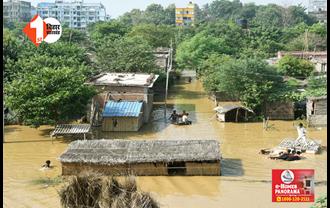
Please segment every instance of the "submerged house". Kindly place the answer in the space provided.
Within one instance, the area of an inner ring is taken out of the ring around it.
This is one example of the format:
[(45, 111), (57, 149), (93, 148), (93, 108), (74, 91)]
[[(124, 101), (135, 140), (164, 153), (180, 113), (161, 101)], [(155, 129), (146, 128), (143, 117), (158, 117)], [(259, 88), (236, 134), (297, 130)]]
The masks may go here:
[(294, 102), (290, 101), (275, 101), (277, 102), (266, 103), (265, 110), (265, 115), (271, 120), (294, 120), (295, 116), (295, 107)]
[(308, 125), (311, 126), (316, 127), (327, 126), (327, 96), (321, 96), (319, 97), (310, 97), (307, 99), (306, 110)]
[(93, 97), (91, 107), (89, 118), (93, 124), (95, 119), (98, 124), (102, 119), (102, 112), (106, 104), (109, 100), (114, 101), (122, 100), (129, 101), (143, 101), (143, 122), (146, 123), (148, 122), (152, 109), (153, 103), (153, 92), (152, 88), (159, 75), (152, 74), (136, 73), (102, 73), (98, 75), (91, 78), (86, 84), (92, 85), (96, 87), (99, 93)]
[(143, 101), (113, 101), (109, 100), (106, 104), (103, 111), (102, 130), (105, 131), (138, 131), (143, 123)]
[(138, 175), (161, 176), (176, 175), (207, 175), (216, 176), (220, 175), (220, 161), (221, 159), (219, 141), (215, 140), (78, 140), (71, 143), (66, 151), (61, 155), (59, 159), (62, 165), (62, 175), (76, 175), (84, 171), (94, 171), (104, 175), (125, 175), (129, 174)]
[(224, 122), (235, 122), (246, 121), (249, 115), (254, 113), (252, 110), (240, 105), (236, 104), (234, 104), (230, 105), (220, 106), (213, 109), (216, 111), (216, 115), (218, 120)]

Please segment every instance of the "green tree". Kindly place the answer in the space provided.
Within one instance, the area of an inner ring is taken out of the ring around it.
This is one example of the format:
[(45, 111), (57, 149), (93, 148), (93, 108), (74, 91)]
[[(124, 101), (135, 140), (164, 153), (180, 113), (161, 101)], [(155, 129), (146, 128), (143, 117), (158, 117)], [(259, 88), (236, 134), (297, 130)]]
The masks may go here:
[(155, 58), (153, 53), (153, 49), (143, 37), (139, 36), (132, 37), (126, 37), (118, 39), (112, 41), (110, 40), (108, 41), (100, 47), (97, 53), (97, 61), (100, 68), (105, 71), (126, 72), (151, 72), (157, 69), (155, 62)]
[(228, 46), (223, 38), (219, 38), (206, 34), (206, 32), (202, 32), (197, 34), (193, 37), (184, 41), (177, 47), (176, 56), (176, 61), (180, 69), (185, 69), (183, 68), (193, 69), (199, 71), (204, 60), (206, 60), (212, 53), (219, 54), (232, 54), (232, 49)]
[(67, 121), (78, 116), (82, 116), (87, 109), (85, 108), (87, 103), (94, 93), (94, 90), (88, 86), (84, 85), (85, 77), (81, 71), (76, 68), (62, 67), (55, 70), (51, 68), (45, 67), (33, 71), (22, 74), (21, 78), (15, 80), (5, 86), (5, 101), (7, 106), (12, 110), (17, 113), (19, 120), (26, 125), (38, 126), (44, 124), (54, 124), (60, 122)]
[(230, 59), (222, 57), (222, 60), (213, 60), (212, 62), (214, 66), (209, 68), (213, 68), (213, 72), (209, 71), (203, 76), (204, 83), (208, 82), (209, 90), (225, 92), (238, 98), (248, 107), (254, 110), (258, 114), (262, 113), (264, 105), (268, 102), (271, 102), (280, 99), (285, 99), (286, 94), (288, 89), (284, 82), (282, 77), (277, 73), (275, 69), (260, 59)]
[(19, 54), (21, 51), (21, 44), (19, 40), (13, 35), (13, 32), (7, 29), (4, 29), (3, 32), (3, 61), (4, 77), (4, 81), (11, 81), (13, 76), (14, 76), (15, 71), (8, 69), (6, 66), (8, 62), (16, 62), (18, 59)]
[(284, 23), (283, 14), (283, 9), (282, 7), (275, 4), (267, 4), (269, 5), (261, 6), (259, 7), (256, 13), (256, 17), (254, 18), (254, 22), (259, 25), (267, 27), (283, 27)]
[(170, 42), (175, 39), (175, 29), (173, 26), (163, 25), (145, 24), (142, 24), (134, 26), (129, 34), (129, 36), (133, 37), (134, 36), (140, 36), (144, 38), (148, 43), (150, 45), (155, 48), (158, 47), (170, 47)]
[(208, 20), (230, 19), (235, 20), (240, 11), (240, 10), (242, 7), (242, 3), (238, 0), (228, 1), (230, 0), (216, 0), (203, 8), (207, 11), (206, 14), (208, 18)]
[(283, 75), (290, 76), (300, 79), (304, 79), (310, 76), (314, 69), (314, 65), (310, 62), (304, 59), (297, 58), (293, 56), (288, 56), (285, 56), (279, 60), (278, 65), (278, 71), (282, 73)]
[(305, 94), (307, 96), (309, 96), (314, 97), (327, 95), (327, 80), (326, 76), (312, 76), (308, 78), (308, 83), (307, 88)]

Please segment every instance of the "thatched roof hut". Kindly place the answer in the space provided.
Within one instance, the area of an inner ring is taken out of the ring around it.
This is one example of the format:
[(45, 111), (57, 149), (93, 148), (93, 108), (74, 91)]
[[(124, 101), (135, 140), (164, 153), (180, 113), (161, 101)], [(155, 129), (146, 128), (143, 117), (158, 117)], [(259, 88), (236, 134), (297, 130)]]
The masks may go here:
[[(83, 166), (95, 169), (96, 166), (102, 166), (106, 171), (96, 168), (105, 174), (116, 175), (129, 171), (133, 171), (137, 175), (167, 175), (172, 173), (167, 169), (184, 169), (183, 175), (220, 175), (220, 159), (221, 159), (219, 142), (215, 140), (138, 140), (89, 140), (83, 141), (79, 140), (71, 143), (67, 151), (59, 157), (63, 167), (62, 171), (64, 175), (69, 174), (76, 174), (79, 168), (77, 166)], [(203, 168), (202, 163), (209, 164), (204, 166), (210, 169), (207, 174)], [(112, 167), (119, 172), (115, 173), (109, 168)], [(199, 168), (194, 166), (194, 164), (200, 164)], [(214, 163), (214, 167), (209, 165)], [(189, 167), (191, 167), (191, 171), (188, 171)], [(197, 171), (192, 169), (200, 169)]]

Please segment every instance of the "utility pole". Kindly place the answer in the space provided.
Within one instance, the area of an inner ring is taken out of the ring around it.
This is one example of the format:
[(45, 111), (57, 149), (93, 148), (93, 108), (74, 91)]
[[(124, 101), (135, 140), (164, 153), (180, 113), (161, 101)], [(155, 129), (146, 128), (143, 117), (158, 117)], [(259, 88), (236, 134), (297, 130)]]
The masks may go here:
[(170, 47), (170, 51), (169, 51), (170, 53), (168, 61), (168, 65), (166, 73), (166, 87), (165, 92), (164, 109), (164, 116), (166, 122), (166, 113), (167, 105), (166, 101), (167, 103), (168, 90), (169, 74), (172, 69), (172, 59), (173, 55), (172, 42), (172, 38), (171, 40)]

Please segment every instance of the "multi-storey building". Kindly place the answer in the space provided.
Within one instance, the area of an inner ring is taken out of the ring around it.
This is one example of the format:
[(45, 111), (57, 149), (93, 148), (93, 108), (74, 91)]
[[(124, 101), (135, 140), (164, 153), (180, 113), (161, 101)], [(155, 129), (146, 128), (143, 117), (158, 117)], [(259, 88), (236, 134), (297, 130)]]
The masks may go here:
[(17, 22), (21, 21), (22, 22), (26, 22), (30, 21), (31, 17), (31, 4), (30, 2), (15, 0), (9, 0), (3, 2), (3, 15), (4, 21), (11, 22)]
[(88, 24), (100, 21), (106, 21), (108, 18), (106, 14), (106, 10), (104, 6), (100, 3), (84, 3), (83, 0), (74, 0), (70, 1), (56, 0), (55, 3), (44, 2), (37, 5), (37, 12), (43, 19), (49, 17), (53, 17), (59, 20), (62, 25), (66, 25), (71, 28), (80, 29), (86, 29)]
[(191, 2), (189, 2), (188, 6), (184, 8), (176, 8), (176, 24), (177, 26), (190, 25), (194, 25), (195, 17), (195, 4), (194, 4)]
[(321, 22), (327, 22), (327, 0), (309, 0), (308, 11), (309, 14), (314, 16)]

